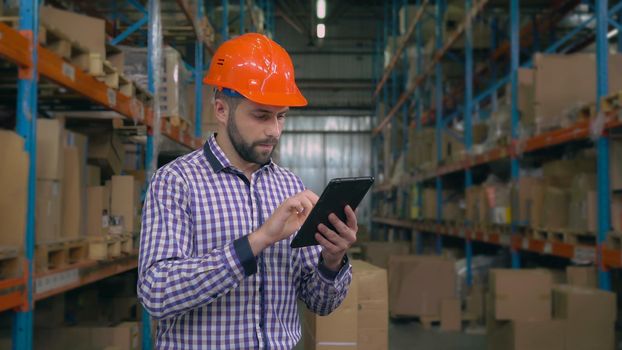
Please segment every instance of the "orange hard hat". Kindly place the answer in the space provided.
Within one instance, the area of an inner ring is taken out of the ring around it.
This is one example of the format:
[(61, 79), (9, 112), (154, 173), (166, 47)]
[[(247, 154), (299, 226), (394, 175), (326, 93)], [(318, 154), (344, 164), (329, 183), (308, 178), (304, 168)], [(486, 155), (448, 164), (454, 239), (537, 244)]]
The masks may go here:
[(211, 62), (209, 70), (202, 82), (220, 89), (227, 88), (237, 92), (246, 98), (256, 103), (274, 106), (306, 106), (307, 102), (295, 83), (294, 70), (290, 56), (280, 45), (263, 35), (255, 33), (249, 33), (224, 42), (216, 51)]

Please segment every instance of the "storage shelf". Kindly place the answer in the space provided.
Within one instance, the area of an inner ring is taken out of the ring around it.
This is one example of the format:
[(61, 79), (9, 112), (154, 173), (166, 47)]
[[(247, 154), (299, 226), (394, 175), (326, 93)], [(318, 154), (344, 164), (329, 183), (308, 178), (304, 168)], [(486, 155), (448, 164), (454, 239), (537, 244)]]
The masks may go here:
[[(112, 89), (77, 67), (69, 63), (53, 52), (39, 45), (38, 50), (38, 70), (40, 75), (66, 88), (71, 90), (104, 107), (117, 112), (127, 118), (153, 128), (153, 109), (134, 97), (129, 97), (122, 94), (117, 90)], [(0, 22), (0, 56), (22, 67), (27, 68), (33, 66), (30, 57), (30, 47), (29, 40), (14, 29)], [(177, 142), (193, 149), (200, 147), (202, 141), (190, 135), (188, 131), (183, 131), (178, 127), (170, 125), (162, 118), (160, 128), (162, 134)]]
[[(503, 231), (499, 228), (491, 228), (487, 229), (475, 228), (467, 228), (464, 224), (460, 225), (443, 223), (432, 223), (416, 220), (409, 220), (375, 217), (371, 220), (376, 223), (400, 228), (415, 229), (415, 230), (476, 241), (508, 248), (512, 247), (519, 250), (569, 259), (575, 259), (585, 262), (589, 262), (596, 263), (596, 247), (591, 245), (575, 244), (529, 238), (520, 233), (512, 235), (507, 228)], [(603, 262), (604, 266), (611, 268), (622, 268), (622, 250), (609, 248), (603, 246), (602, 250)]]
[[(112, 260), (100, 262), (89, 260), (62, 268), (36, 274), (33, 281), (34, 295), (34, 300), (37, 301), (72, 290), (97, 281), (132, 270), (137, 268), (138, 256), (137, 250), (130, 255)], [(26, 283), (25, 278), (11, 278), (13, 279), (0, 280), (0, 312), (18, 308), (26, 304)]]

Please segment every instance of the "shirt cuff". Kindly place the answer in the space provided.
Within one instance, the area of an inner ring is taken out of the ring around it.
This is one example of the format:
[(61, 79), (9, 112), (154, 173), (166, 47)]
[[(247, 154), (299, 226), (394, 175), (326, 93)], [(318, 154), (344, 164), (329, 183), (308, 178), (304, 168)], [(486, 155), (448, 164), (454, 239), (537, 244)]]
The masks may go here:
[(349, 260), (347, 254), (344, 257), (342, 261), (342, 265), (340, 269), (338, 271), (334, 271), (325, 266), (323, 259), (323, 257), (320, 253), (320, 255), (318, 263), (318, 270), (323, 277), (328, 280), (333, 281), (334, 281), (341, 271), (349, 265)]
[(234, 250), (237, 256), (237, 257), (243, 268), (245, 276), (251, 276), (257, 272), (257, 262), (256, 258), (253, 254), (250, 244), (248, 240), (248, 236), (244, 236), (234, 241), (233, 244)]

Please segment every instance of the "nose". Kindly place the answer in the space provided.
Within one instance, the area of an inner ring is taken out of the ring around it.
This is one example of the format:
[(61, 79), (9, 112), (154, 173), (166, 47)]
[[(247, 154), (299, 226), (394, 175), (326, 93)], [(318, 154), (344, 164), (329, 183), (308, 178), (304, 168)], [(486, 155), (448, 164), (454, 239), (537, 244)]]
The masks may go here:
[(274, 116), (268, 123), (267, 127), (265, 131), (267, 137), (274, 138), (278, 139), (279, 138), (282, 131), (282, 127), (281, 123), (279, 123), (278, 117)]

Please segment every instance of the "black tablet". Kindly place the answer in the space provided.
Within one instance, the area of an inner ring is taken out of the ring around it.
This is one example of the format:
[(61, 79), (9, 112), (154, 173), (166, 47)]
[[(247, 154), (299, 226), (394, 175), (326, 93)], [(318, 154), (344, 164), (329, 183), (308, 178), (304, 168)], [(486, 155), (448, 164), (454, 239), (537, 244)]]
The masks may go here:
[(328, 219), (329, 214), (333, 213), (344, 222), (346, 222), (346, 215), (344, 209), (348, 205), (354, 210), (356, 209), (374, 182), (374, 177), (354, 177), (350, 178), (338, 178), (332, 179), (324, 190), (310, 214), (290, 244), (292, 248), (299, 248), (319, 244), (315, 238), (315, 233), (318, 232), (317, 226), (322, 223), (331, 229), (336, 231)]

